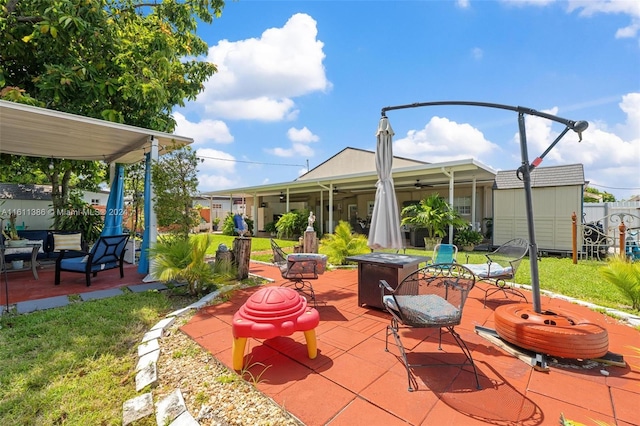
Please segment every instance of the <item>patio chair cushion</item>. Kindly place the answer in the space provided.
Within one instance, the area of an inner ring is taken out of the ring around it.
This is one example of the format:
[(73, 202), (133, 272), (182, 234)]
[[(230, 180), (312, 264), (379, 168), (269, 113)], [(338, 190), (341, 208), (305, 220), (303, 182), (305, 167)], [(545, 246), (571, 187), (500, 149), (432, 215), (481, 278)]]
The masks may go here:
[(426, 295), (398, 295), (394, 298), (388, 295), (383, 297), (383, 302), (388, 308), (401, 313), (406, 323), (414, 324), (450, 324), (459, 322), (461, 315), (461, 311), (439, 295), (431, 294)]
[(507, 267), (503, 267), (496, 263), (492, 263), (490, 269), (488, 264), (464, 264), (470, 270), (477, 276), (481, 278), (504, 277), (509, 277), (513, 275), (513, 271), (511, 266)]
[(287, 272), (291, 274), (303, 274), (314, 273), (319, 275), (325, 272), (327, 260), (327, 256), (323, 254), (307, 253), (296, 253), (287, 255), (287, 261), (288, 265), (285, 265), (285, 270), (289, 269)]
[[(5, 248), (5, 255), (22, 254), (31, 254), (32, 252), (32, 247), (26, 246), (28, 247), (20, 247), (16, 248), (10, 247)], [(39, 248), (38, 253), (44, 253), (43, 245), (43, 241), (41, 240), (35, 241), (29, 240), (27, 244), (40, 244)]]
[[(75, 258), (63, 259), (61, 262), (61, 266), (67, 271), (86, 272), (86, 258), (77, 257)], [(118, 267), (118, 262), (107, 262), (105, 263), (95, 264), (91, 265), (91, 272), (95, 272)]]

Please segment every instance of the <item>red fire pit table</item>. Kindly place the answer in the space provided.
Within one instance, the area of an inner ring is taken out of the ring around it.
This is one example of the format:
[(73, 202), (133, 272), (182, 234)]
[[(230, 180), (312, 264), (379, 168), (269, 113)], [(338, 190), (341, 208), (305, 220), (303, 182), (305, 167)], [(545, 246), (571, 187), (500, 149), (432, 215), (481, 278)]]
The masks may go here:
[(319, 323), (319, 314), (316, 309), (308, 307), (306, 299), (292, 288), (282, 287), (264, 287), (252, 295), (234, 315), (232, 329), (234, 339), (232, 349), (233, 369), (242, 370), (244, 354), (247, 338), (268, 339), (280, 336), (288, 336), (297, 331), (303, 331), (305, 336), (309, 359), (314, 359), (317, 355), (317, 346), (315, 329)]

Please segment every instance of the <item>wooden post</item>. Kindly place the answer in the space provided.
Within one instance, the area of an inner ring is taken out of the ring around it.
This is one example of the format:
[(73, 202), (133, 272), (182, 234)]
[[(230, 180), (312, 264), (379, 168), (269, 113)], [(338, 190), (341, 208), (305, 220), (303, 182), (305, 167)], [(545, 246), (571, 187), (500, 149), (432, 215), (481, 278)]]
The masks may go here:
[(572, 221), (572, 256), (573, 264), (577, 264), (577, 216), (575, 212), (574, 211), (571, 217)]
[(248, 278), (249, 272), (249, 268), (251, 249), (251, 238), (247, 237), (239, 237), (234, 240), (233, 247), (234, 259), (237, 269), (237, 278), (240, 280)]
[(315, 231), (305, 231), (303, 245), (304, 249), (303, 249), (305, 253), (318, 253), (318, 246), (317, 239)]
[(627, 259), (626, 258), (626, 226), (622, 220), (619, 226), (619, 237), (620, 255), (623, 260)]

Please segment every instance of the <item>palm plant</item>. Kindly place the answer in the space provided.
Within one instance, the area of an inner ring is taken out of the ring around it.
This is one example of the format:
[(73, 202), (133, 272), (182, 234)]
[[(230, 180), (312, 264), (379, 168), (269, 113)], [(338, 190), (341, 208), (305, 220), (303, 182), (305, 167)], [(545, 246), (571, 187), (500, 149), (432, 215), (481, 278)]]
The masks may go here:
[(631, 302), (633, 309), (640, 310), (640, 263), (631, 263), (619, 257), (615, 256), (608, 261), (608, 265), (600, 270), (603, 277), (609, 282), (617, 287), (620, 292), (628, 298)]
[(166, 236), (148, 251), (154, 263), (153, 271), (160, 280), (165, 282), (176, 281), (186, 283), (189, 294), (196, 295), (203, 293), (213, 282), (215, 275), (214, 271), (205, 258), (207, 250), (211, 244), (211, 238), (208, 234), (205, 238), (184, 238), (176, 236)]
[(446, 200), (440, 197), (438, 193), (435, 193), (421, 200), (418, 204), (414, 204), (404, 207), (401, 212), (402, 220), (402, 225), (408, 225), (416, 229), (425, 229), (429, 239), (440, 239), (444, 237), (450, 225), (456, 228), (464, 227), (466, 223)]
[(340, 221), (335, 229), (333, 234), (326, 234), (322, 239), (323, 251), (327, 254), (328, 260), (331, 264), (338, 265), (345, 264), (345, 258), (354, 255), (367, 253), (371, 251), (367, 245), (368, 241), (367, 237), (361, 234), (354, 233), (349, 222), (344, 221)]

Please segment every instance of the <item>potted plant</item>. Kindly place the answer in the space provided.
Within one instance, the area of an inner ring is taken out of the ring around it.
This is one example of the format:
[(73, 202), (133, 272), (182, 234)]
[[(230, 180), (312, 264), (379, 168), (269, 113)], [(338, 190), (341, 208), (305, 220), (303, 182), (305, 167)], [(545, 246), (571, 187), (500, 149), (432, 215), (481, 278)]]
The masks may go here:
[(454, 236), (454, 243), (461, 248), (466, 251), (473, 251), (475, 245), (481, 243), (483, 240), (483, 236), (480, 232), (473, 230), (470, 226), (466, 226), (468, 227), (459, 228)]
[(218, 217), (216, 217), (212, 219), (212, 226), (214, 231), (217, 231), (220, 224), (220, 218)]
[(435, 193), (422, 199), (419, 203), (410, 205), (403, 208), (401, 212), (402, 219), (401, 224), (410, 226), (416, 229), (424, 229), (427, 235), (424, 239), (425, 243), (425, 250), (432, 250), (441, 240), (445, 236), (450, 225), (457, 227), (464, 226), (466, 223), (452, 207), (447, 201), (440, 197), (438, 193)]
[(23, 238), (19, 236), (17, 231), (16, 222), (17, 216), (13, 211), (9, 217), (9, 224), (7, 232), (3, 230), (2, 232), (6, 240), (7, 246), (14, 247), (25, 247), (29, 240)]
[(264, 231), (269, 233), (271, 237), (275, 237), (277, 234), (276, 222), (272, 221), (265, 224), (264, 229)]

